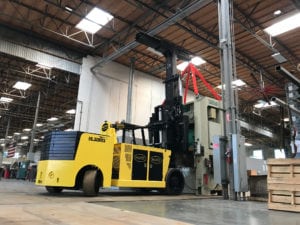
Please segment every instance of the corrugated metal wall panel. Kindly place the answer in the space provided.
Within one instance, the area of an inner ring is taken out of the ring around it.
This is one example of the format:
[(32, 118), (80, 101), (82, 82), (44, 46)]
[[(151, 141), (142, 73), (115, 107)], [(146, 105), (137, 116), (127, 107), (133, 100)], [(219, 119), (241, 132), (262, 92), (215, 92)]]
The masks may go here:
[(81, 65), (78, 63), (72, 62), (65, 59), (60, 58), (43, 52), (19, 45), (10, 42), (2, 39), (0, 39), (1, 44), (0, 45), (0, 51), (4, 53), (12, 55), (23, 58), (30, 61), (36, 62), (45, 66), (57, 68), (62, 70), (71, 72), (76, 74), (80, 74), (81, 69)]

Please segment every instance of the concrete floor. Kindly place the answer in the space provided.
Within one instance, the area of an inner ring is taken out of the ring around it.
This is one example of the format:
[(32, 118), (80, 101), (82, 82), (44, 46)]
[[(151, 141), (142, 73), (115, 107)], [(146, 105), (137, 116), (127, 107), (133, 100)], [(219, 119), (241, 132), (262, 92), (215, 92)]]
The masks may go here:
[(68, 225), (123, 224), (176, 224), (180, 225), (187, 224), (222, 225), (231, 225), (235, 224), (244, 225), (260, 225), (264, 224), (281, 225), (300, 225), (300, 216), (296, 213), (267, 210), (267, 203), (247, 201), (243, 202), (225, 201), (218, 198), (210, 199), (191, 195), (169, 196), (159, 195), (154, 193), (146, 194), (127, 192), (118, 193), (114, 191), (110, 192), (106, 191), (101, 191), (97, 197), (85, 197), (81, 192), (65, 190), (61, 195), (49, 195), (43, 187), (39, 187), (27, 181), (7, 180), (2, 179), (0, 182), (0, 225)]

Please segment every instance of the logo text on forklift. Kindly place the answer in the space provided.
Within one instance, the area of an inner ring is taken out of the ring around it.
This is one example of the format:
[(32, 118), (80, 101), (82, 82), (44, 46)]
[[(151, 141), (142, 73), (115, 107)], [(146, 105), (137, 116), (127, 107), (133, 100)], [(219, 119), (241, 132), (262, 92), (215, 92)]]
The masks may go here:
[(89, 136), (88, 140), (90, 141), (99, 142), (105, 142), (105, 138), (101, 137), (97, 137)]

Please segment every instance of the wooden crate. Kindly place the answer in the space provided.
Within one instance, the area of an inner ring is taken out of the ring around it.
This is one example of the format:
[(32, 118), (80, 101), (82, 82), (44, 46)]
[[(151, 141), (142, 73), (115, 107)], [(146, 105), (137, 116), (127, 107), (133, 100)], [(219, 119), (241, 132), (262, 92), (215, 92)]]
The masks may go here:
[(268, 177), (267, 181), (268, 195), (268, 208), (270, 209), (288, 211), (300, 212), (300, 159), (269, 159), (267, 163), (268, 167)]

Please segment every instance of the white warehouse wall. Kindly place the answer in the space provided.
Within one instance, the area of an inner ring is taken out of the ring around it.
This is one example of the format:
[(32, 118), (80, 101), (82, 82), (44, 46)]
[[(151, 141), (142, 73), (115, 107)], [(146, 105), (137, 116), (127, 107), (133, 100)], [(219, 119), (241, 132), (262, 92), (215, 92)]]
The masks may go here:
[[(88, 132), (98, 133), (101, 125), (105, 120), (113, 122), (125, 120), (126, 118), (128, 86), (130, 68), (122, 65), (115, 62), (111, 62), (97, 69), (97, 73), (93, 74), (89, 69), (96, 64), (97, 58), (87, 56), (83, 61), (78, 94), (78, 100), (75, 121), (74, 130), (78, 130)], [(151, 76), (139, 71), (135, 70), (134, 75), (132, 105), (132, 123), (140, 125), (146, 125), (154, 109), (154, 107), (162, 103), (165, 97), (165, 92), (164, 85), (162, 80)], [(192, 94), (190, 94), (188, 100), (193, 99)]]

